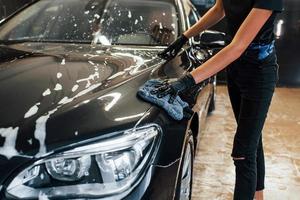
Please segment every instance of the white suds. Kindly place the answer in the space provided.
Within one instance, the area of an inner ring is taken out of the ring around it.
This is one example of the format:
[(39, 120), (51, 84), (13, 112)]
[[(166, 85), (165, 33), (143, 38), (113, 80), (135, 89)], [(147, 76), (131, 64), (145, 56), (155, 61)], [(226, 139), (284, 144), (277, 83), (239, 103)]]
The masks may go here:
[[(88, 59), (91, 59), (95, 57), (99, 57), (99, 55), (88, 54), (84, 54), (84, 57), (88, 57)], [(103, 51), (102, 50), (102, 52), (103, 52)], [(97, 51), (97, 53), (98, 53), (98, 52)]]
[(161, 22), (159, 23), (160, 29), (163, 29), (163, 26)]
[(62, 77), (62, 73), (58, 72), (57, 74), (57, 78), (60, 79)]
[(73, 92), (74, 92), (79, 88), (79, 84), (78, 86), (77, 84), (73, 86), (72, 91)]
[(63, 59), (61, 63), (61, 65), (65, 65), (65, 59)]
[(40, 175), (40, 179), (43, 180), (44, 180), (45, 176), (42, 172)]
[(40, 191), (39, 195), (38, 200), (49, 200), (49, 197), (48, 199), (47, 195)]
[(97, 19), (100, 19), (100, 15), (96, 14), (93, 16)]
[(119, 76), (121, 76), (125, 74), (125, 72), (123, 71), (119, 72), (118, 72), (108, 78), (108, 80), (111, 80)]
[(73, 100), (67, 97), (65, 97), (59, 101), (58, 104), (66, 104), (71, 102)]
[(86, 88), (90, 87), (91, 85), (91, 80), (95, 80), (95, 78), (99, 79), (100, 75), (99, 77), (99, 72), (95, 72), (95, 73), (90, 75), (89, 77), (82, 79), (77, 80), (76, 82), (78, 83), (82, 82), (86, 82)]
[(102, 50), (97, 50), (96, 52), (97, 54), (101, 54), (105, 52)]
[(90, 102), (90, 100), (87, 100), (83, 101), (84, 104), (86, 104)]
[(94, 65), (96, 64), (92, 61), (88, 61), (89, 64)]
[(51, 114), (52, 114), (57, 111), (57, 107), (56, 109), (49, 111), (48, 114), (40, 117), (36, 120), (36, 124), (35, 129), (34, 136), (39, 142), (40, 143), (39, 152), (37, 155), (37, 157), (41, 156), (46, 153), (45, 138), (46, 140), (46, 124)]
[(62, 85), (58, 83), (57, 83), (54, 89), (56, 91), (62, 90)]
[(9, 159), (14, 156), (19, 155), (18, 151), (15, 149), (16, 143), (17, 134), (19, 129), (19, 127), (14, 128), (10, 127), (8, 128), (0, 128), (0, 135), (5, 138), (5, 141), (2, 147), (0, 147), (0, 155), (4, 155), (5, 156)]
[(42, 95), (45, 96), (47, 96), (51, 94), (51, 92), (49, 88), (45, 90)]
[(33, 106), (25, 113), (24, 118), (28, 118), (36, 114), (37, 113), (39, 108), (38, 109), (38, 105), (40, 105), (40, 103), (38, 103)]
[(98, 84), (94, 84), (90, 86), (90, 87), (86, 89), (81, 91), (73, 97), (71, 98), (65, 97), (59, 102), (63, 105), (60, 105), (58, 108), (61, 106), (71, 102), (75, 99), (84, 95), (93, 90), (103, 84), (99, 83)]
[(45, 115), (40, 117), (36, 120), (36, 124), (35, 128), (34, 137), (39, 141), (40, 145), (38, 155), (37, 153), (36, 157), (39, 157), (43, 155), (47, 152), (46, 149), (45, 143), (46, 135), (46, 125), (48, 120), (52, 114), (53, 114), (60, 108), (64, 105), (71, 102), (75, 99), (84, 95), (98, 87), (101, 86), (101, 83), (97, 83), (99, 84), (94, 84), (90, 86), (90, 87), (86, 89), (81, 91), (73, 97), (71, 98), (65, 97), (59, 101), (60, 105), (58, 106), (54, 109), (50, 111)]

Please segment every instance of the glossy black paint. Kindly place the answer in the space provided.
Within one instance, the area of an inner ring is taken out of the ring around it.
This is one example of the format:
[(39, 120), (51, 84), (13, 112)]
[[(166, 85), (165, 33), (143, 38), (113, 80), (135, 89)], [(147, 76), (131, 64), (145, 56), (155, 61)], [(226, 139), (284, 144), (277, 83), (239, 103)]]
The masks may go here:
[[(0, 154), (0, 191), (3, 199), (6, 186), (15, 174), (38, 159), (37, 155), (43, 157), (49, 154), (71, 149), (85, 141), (95, 138), (110, 137), (113, 132), (125, 130), (133, 127), (151, 123), (156, 123), (162, 127), (163, 133), (157, 154), (147, 173), (125, 199), (173, 199), (175, 192), (183, 145), (185, 141), (187, 128), (191, 128), (194, 133), (195, 141), (204, 124), (205, 118), (213, 90), (212, 79), (207, 80), (183, 96), (195, 112), (194, 117), (190, 120), (174, 121), (162, 110), (157, 107), (144, 102), (136, 97), (137, 89), (151, 78), (178, 78), (185, 72), (198, 67), (200, 63), (212, 55), (206, 50), (196, 50), (196, 44), (191, 40), (189, 46), (175, 58), (167, 62), (155, 56), (163, 47), (119, 46), (104, 47), (80, 44), (35, 43), (0, 44), (0, 128), (19, 127), (15, 148), (20, 154), (9, 159)], [(42, 126), (46, 126), (45, 144), (41, 146), (41, 142), (35, 134), (37, 124), (42, 125), (39, 120), (48, 113), (51, 113)], [(176, 1), (182, 20), (181, 32), (188, 27), (187, 16), (182, 9), (180, 1)], [(26, 112), (35, 105), (39, 106), (38, 110), (34, 115), (25, 118)], [(4, 138), (0, 136), (0, 147), (4, 142)], [(95, 67), (99, 71), (99, 77), (95, 73)], [(47, 95), (46, 89), (50, 89), (51, 94)], [(75, 92), (74, 85), (79, 85)]]

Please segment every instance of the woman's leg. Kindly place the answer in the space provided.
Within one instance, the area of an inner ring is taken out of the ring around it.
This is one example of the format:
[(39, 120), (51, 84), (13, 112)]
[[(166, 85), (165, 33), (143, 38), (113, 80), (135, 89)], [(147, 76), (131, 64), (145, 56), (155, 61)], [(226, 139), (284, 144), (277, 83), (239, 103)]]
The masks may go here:
[(261, 133), (265, 120), (267, 111), (270, 104), (270, 100), (263, 100), (259, 101), (245, 98), (242, 98), (241, 108), (237, 130), (234, 140), (233, 150), (232, 155), (236, 169), (236, 180), (234, 198), (236, 200), (252, 200), (254, 196), (256, 190), (258, 178), (257, 166), (257, 152), (259, 141), (261, 137)]
[[(263, 148), (262, 137), (261, 135), (259, 142), (259, 144), (257, 150), (257, 159), (256, 157), (257, 165), (257, 182), (255, 195), (255, 199), (258, 200), (263, 200), (264, 181), (265, 179), (265, 166), (264, 153)], [(232, 106), (233, 110), (236, 119), (237, 121), (238, 117), (240, 109), (240, 97), (238, 91), (238, 87), (237, 89), (234, 85), (230, 85), (230, 87), (228, 87), (228, 90)]]
[(263, 190), (259, 191), (256, 191), (255, 194), (255, 200), (263, 200), (264, 198)]
[(230, 67), (227, 68), (227, 87), (230, 100), (233, 112), (237, 123), (238, 123), (238, 119), (240, 111), (241, 98), (241, 94), (239, 89), (235, 82), (234, 81), (234, 76), (237, 76), (236, 71), (234, 71), (234, 65), (231, 65), (233, 69), (230, 69)]
[(259, 141), (257, 152), (257, 183), (255, 197), (256, 200), (263, 200), (264, 181), (265, 177), (265, 166), (264, 153), (263, 149), (262, 136)]
[(234, 200), (253, 200), (255, 192), (260, 189), (263, 189), (264, 185), (264, 161), (261, 134), (273, 94), (277, 78), (277, 72), (276, 55), (273, 55), (268, 62), (264, 63), (257, 62), (257, 63), (252, 62), (252, 59), (242, 62), (238, 72), (237, 83), (241, 92), (241, 98), (240, 111), (238, 119), (238, 125), (234, 140), (232, 155), (236, 169), (236, 180), (234, 196)]

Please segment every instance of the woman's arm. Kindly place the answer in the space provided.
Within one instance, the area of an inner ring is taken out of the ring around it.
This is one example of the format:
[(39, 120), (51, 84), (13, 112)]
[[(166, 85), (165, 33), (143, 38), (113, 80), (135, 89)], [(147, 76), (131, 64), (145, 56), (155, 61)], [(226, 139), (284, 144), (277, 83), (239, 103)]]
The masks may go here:
[(225, 16), (222, 0), (217, 0), (216, 4), (210, 9), (209, 10), (199, 21), (186, 31), (183, 34), (188, 38), (190, 38), (209, 28), (214, 25), (218, 22)]
[(192, 75), (196, 83), (202, 82), (204, 80), (212, 76), (223, 69), (234, 61), (239, 58), (256, 36), (262, 27), (271, 15), (273, 11), (263, 9), (253, 8), (249, 14), (240, 27), (238, 31), (230, 44), (228, 45), (214, 56), (207, 61), (196, 69), (191, 72), (191, 76)]
[(168, 47), (158, 54), (159, 57), (164, 59), (167, 60), (173, 59), (179, 52), (183, 46), (188, 40), (190, 38), (198, 34), (209, 27), (215, 24), (219, 21), (224, 17), (224, 12), (222, 0), (217, 0), (216, 4), (194, 25), (186, 31), (171, 44)]

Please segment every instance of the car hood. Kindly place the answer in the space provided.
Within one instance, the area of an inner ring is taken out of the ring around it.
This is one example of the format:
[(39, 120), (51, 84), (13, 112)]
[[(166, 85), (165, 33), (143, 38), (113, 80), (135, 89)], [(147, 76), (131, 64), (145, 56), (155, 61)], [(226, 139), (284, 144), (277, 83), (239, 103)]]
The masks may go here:
[(137, 89), (149, 78), (151, 70), (162, 65), (163, 61), (156, 57), (159, 48), (149, 48), (145, 49), (124, 47), (103, 47), (87, 45), (59, 44), (24, 43), (0, 47), (0, 125), (0, 158), (9, 160), (16, 156), (42, 156), (58, 148), (87, 139), (131, 127), (141, 118), (151, 105), (141, 101), (136, 96)]

